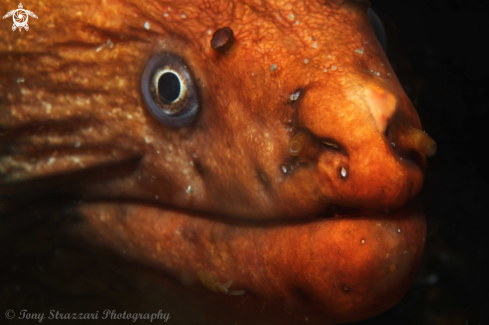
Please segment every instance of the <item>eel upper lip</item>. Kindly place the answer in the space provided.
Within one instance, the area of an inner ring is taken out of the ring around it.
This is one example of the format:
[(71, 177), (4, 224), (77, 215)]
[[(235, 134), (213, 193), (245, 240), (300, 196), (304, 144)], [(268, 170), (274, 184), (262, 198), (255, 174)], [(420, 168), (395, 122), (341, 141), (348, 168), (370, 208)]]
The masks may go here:
[[(59, 204), (64, 202), (68, 205), (81, 199), (87, 202), (119, 202), (159, 206), (171, 210), (182, 210), (182, 208), (161, 204), (148, 200), (124, 197), (92, 197), (86, 194), (82, 195), (84, 184), (94, 181), (98, 183), (105, 180), (109, 180), (124, 174), (130, 173), (137, 169), (143, 157), (142, 155), (133, 155), (131, 157), (97, 165), (65, 173), (12, 182), (0, 182), (0, 202), (3, 212), (16, 207), (23, 205), (27, 202), (40, 202), (44, 203), (54, 200)], [(188, 211), (204, 218), (224, 220), (228, 223), (244, 223), (248, 225), (265, 226), (287, 223), (304, 223), (325, 219), (343, 217), (353, 217), (360, 214), (367, 215), (372, 212), (342, 206), (334, 204), (330, 204), (322, 211), (315, 216), (304, 219), (296, 219), (254, 220), (231, 218), (225, 216), (213, 215), (207, 212), (197, 211)]]

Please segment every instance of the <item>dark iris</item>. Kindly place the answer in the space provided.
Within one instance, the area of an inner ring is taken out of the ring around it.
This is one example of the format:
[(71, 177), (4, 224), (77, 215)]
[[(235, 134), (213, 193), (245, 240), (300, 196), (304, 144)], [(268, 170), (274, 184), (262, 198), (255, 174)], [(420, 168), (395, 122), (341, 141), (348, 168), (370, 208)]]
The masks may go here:
[(174, 73), (168, 72), (160, 76), (158, 83), (158, 92), (161, 100), (165, 102), (170, 103), (174, 102), (180, 95), (181, 87), (180, 82), (177, 76)]

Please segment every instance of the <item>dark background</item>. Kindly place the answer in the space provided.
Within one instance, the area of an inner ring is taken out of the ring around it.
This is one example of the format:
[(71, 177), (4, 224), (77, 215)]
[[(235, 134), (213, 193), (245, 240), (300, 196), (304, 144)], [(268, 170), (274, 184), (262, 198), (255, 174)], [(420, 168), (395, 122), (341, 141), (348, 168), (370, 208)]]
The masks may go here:
[(428, 232), (423, 262), (413, 285), (401, 302), (382, 315), (357, 324), (484, 324), (489, 324), (489, 235), (487, 203), (489, 199), (489, 46), (489, 1), (413, 1), (371, 0), (371, 7), (377, 12), (385, 26), (388, 42), (387, 54), (401, 83), (417, 109), (424, 129), (438, 144), (437, 156), (428, 161), (428, 168), (424, 187), (418, 196), (426, 213)]

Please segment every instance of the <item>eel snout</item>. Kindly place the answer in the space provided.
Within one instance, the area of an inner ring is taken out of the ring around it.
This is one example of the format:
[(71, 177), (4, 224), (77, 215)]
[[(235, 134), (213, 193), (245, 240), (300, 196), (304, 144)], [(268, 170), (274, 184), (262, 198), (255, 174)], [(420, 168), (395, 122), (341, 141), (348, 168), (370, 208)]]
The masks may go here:
[(317, 161), (317, 187), (329, 201), (339, 205), (364, 209), (397, 209), (413, 198), (418, 193), (422, 186), (427, 157), (432, 156), (436, 150), (436, 144), (421, 128), (420, 121), (412, 104), (398, 83), (394, 83), (389, 79), (358, 71), (338, 83), (342, 86), (337, 92), (325, 91), (325, 87), (331, 88), (331, 84), (316, 86), (308, 91), (299, 109), (299, 126), (302, 130), (296, 133), (289, 144), (289, 153), (303, 161)]

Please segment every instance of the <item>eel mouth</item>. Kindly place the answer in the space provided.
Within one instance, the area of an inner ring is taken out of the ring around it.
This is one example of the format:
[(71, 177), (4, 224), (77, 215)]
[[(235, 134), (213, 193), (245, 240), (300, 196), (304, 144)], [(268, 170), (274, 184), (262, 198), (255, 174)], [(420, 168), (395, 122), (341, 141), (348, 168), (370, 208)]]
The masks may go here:
[(25, 205), (55, 208), (79, 220), (66, 226), (66, 232), (78, 243), (107, 250), (131, 262), (148, 267), (177, 281), (177, 286), (155, 282), (155, 286), (161, 286), (161, 293), (171, 297), (184, 296), (196, 308), (191, 312), (200, 315), (210, 323), (223, 320), (247, 319), (251, 322), (266, 318), (277, 324), (295, 323), (308, 319), (309, 323), (335, 324), (362, 320), (381, 313), (399, 301), (410, 286), (421, 260), (426, 234), (425, 217), (418, 202), (410, 202), (395, 211), (370, 212), (332, 205), (322, 214), (299, 220), (280, 220), (266, 221), (225, 218), (142, 200), (119, 196), (103, 197), (90, 195), (90, 190), (102, 184), (132, 173), (137, 170), (143, 156), (137, 153), (127, 153), (123, 158), (53, 175), (15, 181), (2, 179), (0, 195), (3, 213), (13, 211)]

